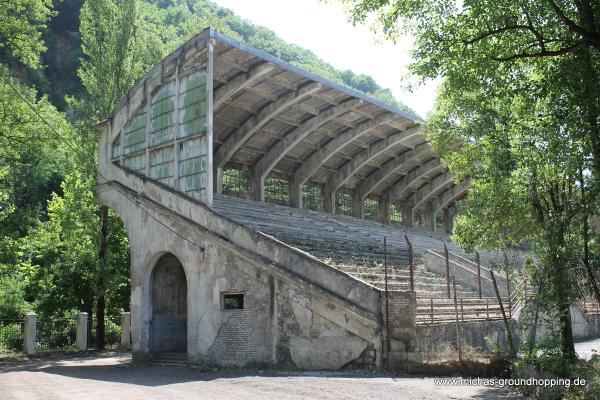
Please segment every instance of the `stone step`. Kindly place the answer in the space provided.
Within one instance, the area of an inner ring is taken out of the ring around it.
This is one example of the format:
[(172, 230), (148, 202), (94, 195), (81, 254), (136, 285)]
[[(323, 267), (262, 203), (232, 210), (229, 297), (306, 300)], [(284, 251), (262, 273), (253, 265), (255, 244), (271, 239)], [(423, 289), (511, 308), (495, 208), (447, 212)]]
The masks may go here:
[(160, 352), (153, 355), (148, 363), (149, 365), (160, 366), (177, 366), (182, 367), (188, 365), (187, 353), (181, 352)]

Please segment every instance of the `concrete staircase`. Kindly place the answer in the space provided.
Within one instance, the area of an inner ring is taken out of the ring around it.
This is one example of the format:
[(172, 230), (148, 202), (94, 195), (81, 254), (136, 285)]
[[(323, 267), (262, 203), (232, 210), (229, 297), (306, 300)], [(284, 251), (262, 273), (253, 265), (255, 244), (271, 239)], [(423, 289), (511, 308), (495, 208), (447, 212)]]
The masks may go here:
[(188, 365), (187, 354), (184, 352), (160, 352), (158, 353), (154, 353), (152, 358), (148, 363), (149, 365), (158, 366), (169, 366), (184, 367)]
[[(392, 271), (388, 277), (388, 290), (409, 290), (408, 263), (408, 248), (404, 235), (409, 237), (414, 249), (415, 275), (415, 290), (418, 296), (433, 297), (447, 297), (446, 281), (444, 276), (426, 271), (423, 254), (429, 249), (442, 250), (445, 244), (451, 252), (466, 257), (470, 257), (449, 239), (448, 235), (399, 226), (384, 224), (374, 221), (310, 210), (294, 208), (268, 203), (264, 203), (227, 196), (216, 196), (214, 200), (215, 211), (250, 228), (272, 236), (294, 247), (298, 248), (339, 269), (380, 289), (384, 288), (384, 274), (383, 269), (384, 255), (383, 242), (385, 236), (388, 244), (388, 265)], [(466, 298), (478, 296), (473, 289), (461, 284), (457, 277), (457, 296)]]
[[(426, 271), (416, 271), (414, 277), (414, 287), (417, 297), (430, 298), (447, 298), (447, 287), (445, 278), (437, 274)], [(365, 267), (353, 265), (332, 265), (335, 267), (355, 277), (383, 290), (385, 287), (385, 275), (384, 268), (380, 266)], [(404, 291), (409, 290), (409, 271), (392, 267), (388, 269), (388, 290), (393, 291)], [(457, 296), (463, 298), (474, 298), (478, 296), (476, 292), (457, 283), (456, 288)], [(451, 285), (451, 291), (453, 290)]]

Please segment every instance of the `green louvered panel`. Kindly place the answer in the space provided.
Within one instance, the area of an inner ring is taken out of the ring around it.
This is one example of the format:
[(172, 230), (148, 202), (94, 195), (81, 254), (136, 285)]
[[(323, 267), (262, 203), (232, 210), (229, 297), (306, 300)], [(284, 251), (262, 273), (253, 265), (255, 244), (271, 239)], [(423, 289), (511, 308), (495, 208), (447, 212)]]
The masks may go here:
[(174, 186), (174, 148), (170, 146), (154, 150), (150, 152), (150, 178), (154, 179), (162, 183), (172, 187)]
[(146, 114), (145, 112), (138, 115), (131, 120), (124, 132), (124, 154), (128, 154), (145, 149), (146, 143)]
[(159, 92), (152, 97), (151, 104), (151, 116), (150, 145), (152, 146), (164, 143), (174, 138), (175, 127), (174, 122), (175, 96), (175, 82), (171, 82), (163, 87)]
[(179, 190), (189, 195), (202, 201), (205, 201), (207, 181), (207, 170), (206, 137), (201, 137), (180, 144), (179, 151), (179, 163), (178, 167), (179, 185)]
[(123, 161), (124, 166), (135, 171), (142, 171), (145, 169), (146, 163), (146, 157), (144, 152), (140, 154), (129, 157), (126, 157)]
[(121, 137), (119, 134), (116, 139), (113, 142), (111, 146), (111, 159), (114, 160), (120, 157), (121, 145)]
[(200, 71), (180, 79), (180, 83), (179, 108), (179, 119), (180, 124), (179, 137), (185, 137), (199, 134), (206, 131), (207, 112), (206, 97), (206, 75), (205, 71)]

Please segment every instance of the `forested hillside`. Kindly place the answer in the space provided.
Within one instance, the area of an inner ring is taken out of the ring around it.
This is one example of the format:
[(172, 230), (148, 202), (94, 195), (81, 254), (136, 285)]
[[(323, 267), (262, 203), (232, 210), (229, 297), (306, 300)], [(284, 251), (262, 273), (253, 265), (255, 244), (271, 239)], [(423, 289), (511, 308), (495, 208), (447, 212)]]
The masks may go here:
[(407, 107), (394, 100), (389, 90), (381, 88), (371, 77), (337, 70), (305, 49), (284, 42), (271, 31), (243, 20), (230, 11), (205, 0), (16, 0), (0, 3), (0, 200), (0, 319), (20, 318), (25, 311), (34, 310), (43, 317), (65, 317), (84, 310), (99, 321), (98, 346), (103, 347), (102, 320), (116, 321), (121, 311), (129, 307), (129, 250), (126, 232), (118, 216), (106, 208), (99, 206), (95, 198), (96, 134), (89, 128), (106, 116), (134, 82), (165, 56), (194, 35), (209, 26), (226, 35), (277, 56), (292, 64), (390, 103), (410, 112)]
[[(356, 74), (349, 70), (337, 70), (311, 52), (296, 45), (287, 43), (279, 38), (271, 30), (253, 24), (239, 17), (230, 10), (205, 0), (140, 0), (139, 11), (145, 25), (139, 28), (147, 31), (147, 38), (153, 45), (157, 54), (164, 55), (207, 26), (212, 26), (217, 30), (237, 40), (281, 58), (292, 64), (396, 106), (402, 110), (414, 113), (411, 109), (394, 98), (389, 89), (385, 89), (378, 85), (372, 77)], [(48, 28), (42, 35), (48, 49), (41, 57), (44, 66), (42, 71), (28, 71), (26, 79), (33, 84), (42, 92), (48, 94), (53, 104), (61, 109), (65, 107), (64, 95), (80, 96), (85, 92), (77, 75), (79, 60), (82, 55), (79, 28), (79, 13), (83, 0), (63, 0), (54, 4), (56, 15), (48, 22)]]

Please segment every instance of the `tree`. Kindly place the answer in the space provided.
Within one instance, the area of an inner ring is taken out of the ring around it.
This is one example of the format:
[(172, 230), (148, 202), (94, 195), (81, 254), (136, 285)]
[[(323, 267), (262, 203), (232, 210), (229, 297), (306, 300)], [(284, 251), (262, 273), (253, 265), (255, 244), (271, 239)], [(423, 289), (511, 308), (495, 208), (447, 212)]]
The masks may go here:
[[(567, 268), (580, 264), (586, 229), (581, 221), (597, 211), (598, 178), (600, 174), (600, 132), (598, 128), (600, 104), (600, 87), (598, 76), (600, 69), (600, 4), (591, 1), (509, 0), (436, 1), (358, 0), (344, 2), (352, 4), (351, 17), (355, 23), (362, 23), (375, 14), (377, 28), (392, 40), (401, 32), (410, 32), (415, 38), (414, 60), (411, 71), (423, 79), (441, 77), (445, 79), (433, 114), (428, 122), (428, 137), (457, 178), (470, 178), (472, 189), (455, 226), (454, 237), (465, 246), (475, 248), (499, 248), (526, 241), (533, 246), (541, 261), (537, 274), (543, 278), (545, 298), (559, 319), (563, 353), (570, 360), (575, 359), (570, 321), (569, 303), (577, 295), (567, 283), (571, 280)], [(583, 171), (592, 172), (582, 179)], [(586, 208), (581, 206), (584, 194)]]
[(51, 0), (8, 0), (0, 2), (0, 48), (4, 48), (8, 50), (11, 55), (27, 66), (35, 68), (39, 67), (39, 56), (46, 48), (41, 38), (42, 31), (46, 26), (45, 24), (53, 14)]

